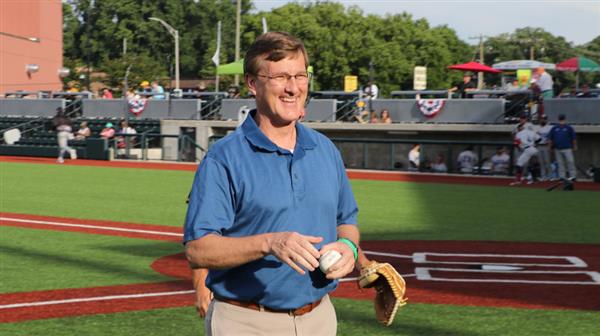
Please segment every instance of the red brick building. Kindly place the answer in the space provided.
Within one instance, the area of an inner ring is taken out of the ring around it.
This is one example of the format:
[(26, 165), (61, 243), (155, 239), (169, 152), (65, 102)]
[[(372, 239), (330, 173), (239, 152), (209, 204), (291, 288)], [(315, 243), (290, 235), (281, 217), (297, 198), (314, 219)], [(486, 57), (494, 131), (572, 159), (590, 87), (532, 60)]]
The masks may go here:
[(7, 92), (21, 91), (37, 91), (41, 90), (54, 91), (62, 91), (62, 84), (59, 72), (63, 66), (63, 34), (62, 5), (61, 0), (0, 0), (0, 97)]

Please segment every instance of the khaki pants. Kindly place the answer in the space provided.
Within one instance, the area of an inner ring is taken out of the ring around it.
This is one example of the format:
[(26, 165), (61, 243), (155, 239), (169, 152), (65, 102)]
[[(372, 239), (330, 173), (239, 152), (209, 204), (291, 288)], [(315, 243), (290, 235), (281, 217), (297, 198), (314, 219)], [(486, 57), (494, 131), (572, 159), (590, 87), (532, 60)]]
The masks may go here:
[(209, 306), (205, 320), (205, 336), (221, 336), (262, 335), (269, 336), (273, 335), (314, 336), (335, 336), (337, 329), (337, 320), (334, 308), (327, 294), (317, 308), (309, 313), (299, 316), (294, 316), (284, 313), (276, 313), (254, 310), (233, 305), (214, 299)]

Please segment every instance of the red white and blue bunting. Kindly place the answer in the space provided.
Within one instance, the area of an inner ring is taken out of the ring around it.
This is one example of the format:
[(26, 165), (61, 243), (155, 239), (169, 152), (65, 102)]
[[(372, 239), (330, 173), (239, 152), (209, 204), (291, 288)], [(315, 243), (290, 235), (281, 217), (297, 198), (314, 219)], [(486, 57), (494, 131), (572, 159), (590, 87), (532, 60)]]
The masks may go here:
[(445, 99), (420, 99), (416, 102), (419, 109), (423, 115), (427, 118), (433, 118), (444, 108), (445, 104)]
[(128, 102), (129, 111), (135, 115), (138, 116), (143, 112), (146, 106), (146, 99), (140, 98), (133, 98), (135, 99), (130, 99)]

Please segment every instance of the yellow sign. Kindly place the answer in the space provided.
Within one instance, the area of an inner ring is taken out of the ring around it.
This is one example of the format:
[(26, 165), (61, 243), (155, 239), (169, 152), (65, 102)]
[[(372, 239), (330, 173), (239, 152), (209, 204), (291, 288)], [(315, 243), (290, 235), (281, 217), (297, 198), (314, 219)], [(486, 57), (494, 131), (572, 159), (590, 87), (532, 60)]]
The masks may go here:
[(344, 91), (347, 92), (352, 92), (357, 90), (358, 86), (358, 76), (348, 75), (344, 77)]
[(519, 87), (524, 88), (528, 87), (531, 79), (532, 73), (530, 69), (521, 69), (517, 70), (517, 78), (519, 85)]

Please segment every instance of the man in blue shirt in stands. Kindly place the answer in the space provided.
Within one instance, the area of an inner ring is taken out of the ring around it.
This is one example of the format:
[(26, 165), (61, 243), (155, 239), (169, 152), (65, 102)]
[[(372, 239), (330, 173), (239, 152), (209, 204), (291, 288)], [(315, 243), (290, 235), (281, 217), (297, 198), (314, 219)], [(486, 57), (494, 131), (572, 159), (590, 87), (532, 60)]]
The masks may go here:
[(573, 128), (566, 123), (566, 117), (563, 113), (558, 116), (559, 124), (555, 125), (550, 131), (548, 135), (548, 139), (550, 142), (552, 148), (554, 148), (555, 156), (558, 164), (559, 176), (561, 180), (566, 180), (566, 172), (568, 169), (569, 180), (574, 181), (576, 178), (576, 171), (573, 151), (577, 150), (576, 134)]
[[(192, 187), (184, 232), (184, 239), (188, 261), (193, 268), (209, 268), (206, 284), (214, 295), (206, 313), (205, 326), (207, 335), (238, 335), (255, 334), (278, 335), (335, 335), (337, 326), (335, 311), (327, 295), (337, 287), (337, 280), (353, 271), (358, 252), (359, 232), (356, 224), (358, 210), (339, 152), (330, 140), (318, 133), (301, 125), (297, 120), (303, 115), (309, 80), (307, 54), (302, 42), (288, 33), (268, 32), (258, 38), (248, 50), (244, 63), (245, 81), (251, 93), (255, 95), (257, 107), (237, 130), (214, 145), (200, 164)], [(329, 250), (337, 250), (343, 256), (325, 274), (319, 270), (319, 258)]]

